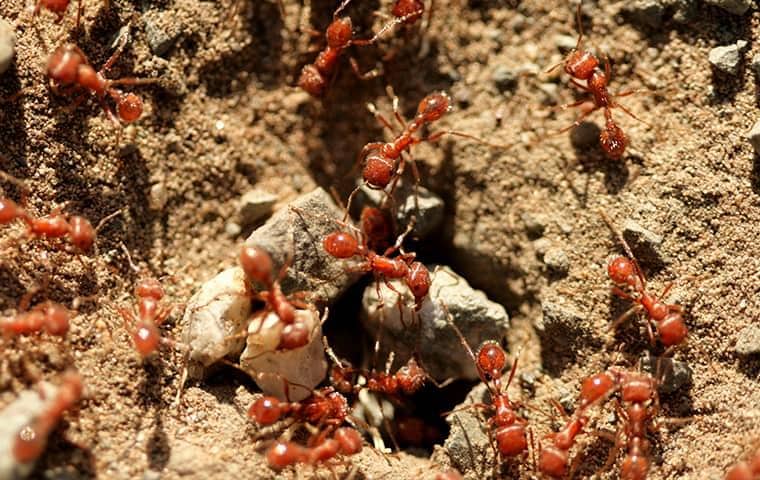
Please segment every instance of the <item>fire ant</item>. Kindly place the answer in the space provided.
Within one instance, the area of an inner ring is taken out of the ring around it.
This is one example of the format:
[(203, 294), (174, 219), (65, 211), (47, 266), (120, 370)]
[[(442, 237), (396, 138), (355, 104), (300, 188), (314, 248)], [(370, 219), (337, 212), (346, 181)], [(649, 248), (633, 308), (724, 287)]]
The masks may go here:
[(278, 421), (284, 416), (289, 416), (298, 421), (308, 422), (315, 425), (317, 424), (338, 426), (344, 422), (349, 413), (348, 402), (344, 396), (332, 387), (324, 387), (315, 391), (307, 398), (298, 402), (283, 402), (272, 396), (263, 396), (257, 399), (249, 408), (248, 415), (260, 425), (264, 426), (271, 425)]
[(0, 330), (3, 336), (28, 335), (34, 334), (43, 331), (50, 335), (63, 337), (68, 333), (69, 327), (69, 312), (66, 308), (59, 304), (48, 301), (35, 306), (31, 311), (21, 313), (13, 318), (0, 319)]
[(756, 480), (760, 479), (760, 447), (746, 460), (737, 463), (728, 470), (725, 477), (725, 480)]
[(682, 306), (674, 304), (668, 304), (662, 301), (673, 286), (672, 282), (667, 285), (659, 296), (646, 292), (646, 279), (628, 244), (622, 235), (614, 227), (610, 219), (602, 212), (603, 218), (610, 228), (618, 237), (628, 257), (620, 256), (613, 258), (608, 265), (608, 275), (615, 284), (625, 286), (634, 291), (636, 295), (631, 295), (617, 287), (613, 287), (613, 293), (636, 304), (613, 323), (613, 328), (616, 327), (630, 316), (640, 312), (645, 311), (649, 320), (646, 324), (650, 342), (654, 343), (653, 325), (659, 336), (662, 343), (667, 347), (673, 347), (683, 342), (687, 335), (688, 331), (683, 319), (684, 310)]
[[(562, 110), (575, 107), (580, 107), (581, 113), (574, 123), (558, 132), (563, 133), (579, 125), (590, 114), (600, 109), (604, 109), (605, 121), (605, 126), (600, 135), (600, 143), (602, 148), (611, 159), (618, 159), (622, 157), (628, 143), (628, 139), (622, 129), (617, 125), (612, 116), (611, 110), (618, 107), (633, 118), (646, 124), (623, 105), (615, 101), (614, 98), (628, 96), (639, 92), (636, 90), (630, 90), (611, 95), (608, 90), (608, 83), (611, 77), (611, 69), (608, 57), (604, 56), (605, 70), (599, 69), (600, 61), (592, 52), (581, 48), (583, 33), (581, 18), (581, 6), (579, 2), (577, 10), (577, 19), (579, 34), (576, 45), (563, 61), (547, 70), (549, 72), (562, 65), (565, 72), (571, 77), (570, 82), (579, 89), (590, 94), (589, 98), (566, 104), (558, 108)], [(585, 85), (578, 82), (585, 81)]]
[(116, 307), (123, 319), (125, 328), (131, 333), (137, 352), (144, 358), (155, 352), (162, 340), (169, 341), (162, 338), (159, 328), (168, 317), (173, 309), (173, 305), (160, 306), (160, 302), (165, 294), (163, 287), (157, 280), (152, 278), (148, 278), (139, 281), (135, 288), (135, 295), (137, 299), (137, 319), (132, 310), (121, 307)]
[(305, 323), (297, 318), (296, 308), (305, 309), (314, 308), (310, 305), (295, 299), (289, 299), (283, 292), (280, 285), (280, 281), (284, 276), (291, 261), (286, 261), (281, 268), (277, 278), (273, 278), (272, 273), (273, 266), (271, 256), (262, 248), (250, 245), (244, 245), (241, 250), (240, 257), (240, 264), (248, 280), (258, 282), (266, 287), (266, 291), (262, 292), (251, 291), (254, 297), (262, 300), (267, 304), (264, 313), (271, 311), (276, 314), (283, 326), (278, 347), (284, 349), (293, 349), (301, 347), (307, 344), (311, 335), (311, 331)]
[(13, 444), (12, 453), (15, 460), (20, 463), (29, 463), (39, 458), (43, 452), (47, 443), (48, 437), (66, 411), (72, 408), (82, 397), (84, 385), (81, 376), (75, 372), (68, 372), (63, 374), (62, 381), (56, 395), (48, 404), (45, 410), (29, 424), (23, 427), (17, 434)]
[(278, 441), (268, 450), (266, 456), (269, 466), (274, 469), (279, 470), (298, 463), (313, 465), (324, 462), (340, 454), (351, 455), (361, 452), (363, 446), (361, 435), (352, 427), (341, 427), (334, 431), (332, 438), (327, 438), (322, 434), (315, 437), (309, 442), (311, 446), (305, 447), (290, 441)]
[[(104, 77), (122, 53), (127, 43), (127, 36), (123, 34), (119, 46), (98, 72), (94, 70), (83, 51), (73, 44), (64, 44), (57, 48), (48, 61), (47, 74), (50, 80), (52, 90), (58, 94), (82, 93), (74, 100), (74, 105), (78, 105), (88, 93), (95, 96), (107, 115), (119, 127), (121, 122), (131, 123), (139, 119), (143, 110), (143, 103), (139, 96), (131, 92), (127, 93), (114, 87), (118, 85), (138, 85), (155, 83), (157, 79), (124, 78), (112, 80)], [(109, 95), (116, 104), (117, 116), (105, 100)]]
[(507, 356), (502, 347), (496, 341), (489, 341), (483, 342), (475, 355), (464, 336), (454, 322), (450, 312), (445, 304), (439, 303), (446, 313), (448, 322), (459, 338), (463, 347), (476, 366), (479, 376), (490, 392), (491, 404), (475, 403), (470, 406), (474, 408), (480, 408), (492, 411), (493, 415), (488, 420), (489, 426), (496, 427), (495, 431), (489, 428), (489, 439), (496, 454), (506, 457), (513, 457), (527, 452), (527, 421), (516, 413), (516, 409), (520, 407), (518, 403), (510, 400), (507, 390), (515, 375), (517, 366), (517, 357), (513, 362), (507, 382), (502, 389), (501, 375), (507, 363)]
[(28, 212), (13, 201), (6, 198), (0, 198), (0, 224), (7, 224), (19, 219), (27, 224), (30, 235), (37, 237), (58, 238), (68, 237), (72, 244), (81, 251), (89, 251), (95, 242), (96, 232), (91, 223), (84, 217), (73, 215), (68, 217), (58, 213), (42, 217), (32, 217)]

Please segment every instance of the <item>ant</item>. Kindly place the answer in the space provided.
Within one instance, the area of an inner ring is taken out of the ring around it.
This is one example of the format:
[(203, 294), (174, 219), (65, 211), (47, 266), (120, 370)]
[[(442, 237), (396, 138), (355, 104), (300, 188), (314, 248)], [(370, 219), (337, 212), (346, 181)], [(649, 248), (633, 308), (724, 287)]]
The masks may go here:
[(268, 450), (266, 456), (269, 466), (274, 469), (279, 470), (291, 465), (302, 463), (313, 465), (324, 462), (340, 454), (351, 455), (361, 452), (363, 445), (361, 435), (352, 427), (341, 427), (334, 431), (332, 438), (326, 438), (323, 434), (315, 437), (309, 442), (313, 445), (304, 447), (294, 442), (278, 441)]
[(746, 460), (737, 463), (728, 470), (725, 477), (725, 480), (755, 480), (760, 479), (760, 447)]
[(265, 426), (271, 425), (280, 420), (283, 416), (288, 415), (296, 420), (316, 424), (323, 424), (338, 426), (344, 422), (349, 413), (348, 402), (344, 396), (332, 387), (324, 387), (315, 391), (307, 398), (298, 402), (283, 402), (272, 396), (263, 396), (257, 399), (249, 408), (248, 415), (260, 425)]
[(164, 296), (165, 292), (159, 281), (150, 277), (139, 281), (135, 288), (135, 295), (137, 299), (137, 319), (133, 311), (122, 307), (116, 307), (123, 319), (125, 328), (131, 333), (136, 350), (144, 359), (155, 352), (162, 340), (169, 341), (162, 338), (159, 328), (168, 317), (173, 309), (173, 305), (160, 306), (160, 302)]
[(512, 457), (527, 452), (528, 445), (526, 431), (527, 421), (516, 413), (516, 409), (520, 407), (518, 403), (510, 400), (507, 390), (513, 379), (517, 368), (517, 357), (513, 362), (507, 382), (502, 389), (501, 375), (507, 363), (507, 355), (501, 346), (495, 341), (487, 341), (483, 342), (475, 355), (464, 336), (454, 322), (450, 312), (442, 301), (440, 304), (447, 316), (447, 321), (455, 332), (468, 355), (476, 366), (479, 376), (490, 392), (491, 404), (477, 403), (472, 404), (472, 408), (480, 408), (493, 411), (493, 415), (488, 420), (489, 426), (496, 427), (495, 431), (489, 428), (489, 440), (497, 456)]
[[(71, 0), (38, 0), (33, 11), (32, 16), (33, 19), (38, 16), (41, 8), (44, 8), (57, 16), (56, 23), (60, 23), (62, 22)], [(84, 11), (83, 0), (77, 0), (76, 28), (79, 28), (81, 17)], [(110, 0), (105, 0), (106, 7), (108, 7)]]
[[(273, 266), (271, 257), (263, 248), (250, 245), (244, 245), (241, 250), (239, 261), (246, 278), (250, 281), (255, 281), (265, 286), (267, 291), (261, 292), (252, 292), (253, 296), (265, 302), (266, 308), (264, 312), (271, 311), (276, 314), (283, 326), (278, 347), (285, 349), (293, 349), (301, 347), (308, 343), (311, 333), (307, 325), (301, 320), (297, 318), (296, 308), (305, 309), (313, 308), (310, 304), (294, 299), (289, 299), (282, 291), (280, 282), (289, 267), (290, 261), (284, 262), (276, 279), (272, 275)], [(246, 288), (251, 288), (249, 284)]]
[(620, 232), (615, 229), (610, 219), (602, 211), (602, 217), (609, 227), (618, 237), (628, 257), (620, 256), (613, 258), (609, 263), (607, 268), (609, 277), (615, 284), (625, 286), (634, 291), (636, 296), (629, 294), (617, 287), (613, 287), (613, 293), (636, 304), (613, 323), (613, 329), (630, 316), (639, 312), (645, 311), (649, 320), (646, 324), (650, 342), (654, 345), (654, 334), (652, 330), (652, 324), (659, 336), (662, 343), (667, 347), (674, 347), (683, 342), (687, 335), (688, 331), (683, 319), (684, 308), (679, 305), (666, 303), (662, 300), (673, 286), (672, 282), (667, 285), (659, 296), (646, 292), (646, 279), (628, 244)]
[[(402, 23), (406, 25), (411, 25), (415, 23), (423, 16), (425, 8), (423, 0), (396, 0), (393, 5), (391, 11), (392, 14), (395, 18), (397, 23)], [(433, 8), (431, 0), (431, 7), (430, 11), (432, 12)]]
[[(424, 385), (428, 378), (427, 374), (414, 357), (410, 357), (406, 364), (399, 368), (394, 374), (389, 373), (392, 357), (390, 358), (385, 373), (373, 370), (367, 371), (355, 368), (338, 359), (330, 348), (326, 345), (326, 351), (332, 359), (334, 364), (330, 373), (330, 380), (337, 390), (346, 393), (350, 393), (362, 388), (387, 395), (396, 396), (401, 394), (412, 395), (419, 391)], [(366, 379), (366, 387), (355, 386), (351, 379), (356, 373), (361, 373)]]
[(56, 395), (47, 405), (45, 410), (30, 423), (22, 428), (17, 434), (13, 444), (12, 453), (15, 460), (20, 463), (31, 463), (40, 457), (46, 446), (48, 437), (60, 420), (65, 412), (70, 409), (81, 400), (84, 388), (82, 379), (79, 373), (73, 372), (63, 373), (62, 381)]
[[(124, 78), (112, 80), (104, 77), (123, 51), (129, 38), (124, 34), (116, 50), (98, 72), (92, 67), (83, 51), (73, 44), (65, 44), (58, 47), (50, 57), (47, 67), (47, 72), (53, 91), (58, 94), (70, 94), (76, 92), (82, 92), (74, 101), (75, 106), (79, 104), (88, 93), (95, 96), (107, 115), (118, 127), (122, 122), (131, 123), (139, 119), (143, 111), (143, 103), (140, 97), (131, 92), (127, 93), (114, 87), (118, 85), (138, 85), (155, 83), (157, 79)], [(117, 115), (105, 100), (108, 95), (116, 104)]]
[(0, 224), (7, 224), (19, 219), (27, 223), (29, 234), (36, 237), (55, 238), (68, 237), (73, 245), (81, 251), (89, 251), (94, 243), (96, 232), (91, 223), (84, 217), (73, 215), (68, 217), (58, 213), (42, 217), (33, 217), (21, 207), (12, 200), (5, 198), (0, 198)]
[[(571, 77), (570, 82), (576, 87), (585, 92), (589, 93), (591, 97), (557, 107), (561, 110), (580, 106), (581, 113), (574, 123), (558, 132), (563, 133), (579, 125), (590, 114), (600, 109), (604, 109), (605, 121), (605, 126), (600, 135), (600, 143), (602, 148), (611, 159), (618, 159), (622, 157), (628, 143), (628, 139), (622, 129), (617, 125), (612, 116), (611, 110), (618, 107), (633, 118), (646, 124), (623, 105), (615, 101), (614, 98), (628, 96), (639, 92), (636, 90), (630, 90), (611, 95), (608, 90), (608, 83), (611, 77), (611, 69), (608, 56), (604, 56), (605, 70), (599, 69), (600, 61), (590, 50), (581, 49), (583, 34), (581, 19), (581, 3), (577, 8), (577, 19), (579, 34), (576, 45), (563, 61), (547, 70), (548, 73), (562, 65), (565, 72)], [(585, 81), (585, 85), (578, 82)]]
[(4, 336), (25, 335), (29, 335), (44, 331), (50, 335), (63, 337), (68, 333), (70, 320), (68, 310), (59, 304), (50, 301), (37, 305), (30, 311), (19, 314), (13, 318), (0, 319), (0, 331)]

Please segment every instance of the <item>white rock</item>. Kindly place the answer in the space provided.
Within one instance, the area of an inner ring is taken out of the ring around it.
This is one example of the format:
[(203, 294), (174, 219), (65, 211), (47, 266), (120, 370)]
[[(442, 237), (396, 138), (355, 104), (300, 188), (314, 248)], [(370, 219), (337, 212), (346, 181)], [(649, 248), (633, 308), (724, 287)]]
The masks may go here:
[(249, 325), (246, 347), (240, 357), (240, 367), (250, 375), (265, 394), (275, 396), (282, 400), (299, 401), (309, 396), (317, 385), (326, 377), (327, 367), (322, 339), (321, 323), (317, 312), (312, 310), (296, 310), (296, 321), (303, 322), (311, 332), (309, 342), (301, 348), (277, 350), (283, 326), (276, 314), (270, 313)]
[(13, 59), (15, 52), (15, 48), (16, 38), (13, 26), (7, 21), (0, 18), (0, 74), (4, 73), (10, 65)]

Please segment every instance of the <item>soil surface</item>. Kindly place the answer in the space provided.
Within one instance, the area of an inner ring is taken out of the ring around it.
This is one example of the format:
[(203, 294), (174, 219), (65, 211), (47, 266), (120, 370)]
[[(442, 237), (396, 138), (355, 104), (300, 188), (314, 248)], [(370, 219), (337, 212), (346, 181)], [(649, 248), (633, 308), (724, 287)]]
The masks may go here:
[[(167, 347), (153, 360), (141, 362), (116, 307), (132, 305), (135, 280), (150, 275), (161, 278), (172, 302), (184, 303), (203, 281), (236, 262), (236, 251), (248, 232), (235, 230), (238, 197), (255, 186), (278, 196), (278, 207), (318, 186), (336, 188), (345, 199), (356, 177), (355, 158), (365, 143), (390, 138), (366, 107), (368, 101), (390, 115), (386, 85), (392, 86), (408, 119), (426, 93), (446, 89), (455, 105), (435, 129), (455, 129), (511, 148), (495, 148), (452, 135), (414, 148), (423, 184), (443, 197), (448, 212), (440, 235), (418, 247), (422, 259), (447, 263), (508, 310), (514, 324), (507, 337), (510, 354), (520, 353), (520, 372), (532, 374), (532, 389), (512, 388), (526, 403), (549, 412), (548, 399), (576, 395), (581, 379), (612, 366), (635, 369), (644, 352), (662, 353), (662, 346), (651, 347), (642, 321), (630, 321), (615, 332), (609, 326), (628, 305), (611, 295), (606, 260), (623, 249), (599, 214), (604, 211), (619, 229), (630, 218), (663, 238), (649, 253), (635, 248), (653, 290), (675, 282), (667, 299), (686, 307), (689, 340), (672, 355), (693, 369), (693, 381), (662, 398), (656, 431), (652, 432), (651, 479), (719, 479), (728, 466), (749, 453), (760, 435), (760, 357), (739, 357), (733, 349), (740, 331), (760, 318), (760, 242), (760, 163), (745, 135), (757, 119), (758, 78), (750, 67), (760, 26), (760, 11), (737, 16), (697, 1), (693, 18), (678, 22), (670, 6), (655, 29), (624, 10), (630, 2), (586, 1), (583, 5), (584, 45), (611, 58), (611, 91), (647, 90), (620, 100), (641, 122), (616, 109), (615, 117), (631, 141), (622, 160), (608, 160), (595, 139), (604, 117), (597, 111), (576, 132), (555, 134), (572, 123), (577, 112), (551, 108), (583, 97), (559, 68), (548, 74), (577, 36), (575, 4), (557, 0), (437, 0), (428, 28), (399, 29), (373, 47), (351, 49), (361, 69), (383, 68), (383, 77), (358, 81), (345, 59), (325, 98), (318, 102), (294, 86), (301, 66), (313, 60), (324, 38), (310, 35), (311, 28), (322, 32), (332, 17), (335, 1), (284, 2), (284, 17), (270, 0), (86, 1), (81, 30), (75, 30), (73, 4), (61, 25), (46, 11), (33, 20), (23, 0), (0, 0), (0, 14), (16, 26), (16, 61), (0, 78), (0, 97), (23, 91), (22, 97), (0, 104), (0, 167), (29, 186), (26, 207), (37, 216), (59, 209), (98, 222), (118, 211), (100, 227), (94, 253), (85, 256), (41, 240), (28, 241), (21, 223), (1, 228), (0, 303), (5, 315), (14, 315), (24, 293), (40, 285), (32, 304), (48, 299), (80, 305), (69, 335), (60, 343), (45, 336), (2, 340), (0, 408), (22, 391), (75, 365), (86, 381), (86, 398), (55, 432), (33, 475), (37, 478), (333, 478), (432, 478), (432, 470), (447, 466), (446, 452), (396, 453), (384, 456), (367, 448), (356, 458), (324, 471), (305, 467), (277, 474), (267, 468), (246, 411), (257, 391), (251, 380), (229, 368), (185, 390), (180, 405), (174, 405), (182, 364), (182, 352)], [(144, 117), (119, 131), (93, 98), (74, 106), (72, 97), (52, 93), (44, 73), (48, 56), (63, 42), (76, 42), (97, 69), (109, 58), (120, 31), (130, 40), (108, 77), (159, 78), (157, 85), (125, 87), (145, 99)], [(346, 10), (360, 39), (380, 29), (391, 0), (355, 1)], [(736, 76), (712, 70), (707, 58), (711, 47), (749, 41)], [(589, 478), (604, 465), (611, 443), (603, 436), (583, 438), (583, 461), (576, 478)], [(580, 314), (575, 330), (555, 332), (543, 328), (542, 303), (562, 303)], [(548, 249), (567, 255), (567, 274), (550, 268), (542, 258)], [(157, 29), (173, 41), (165, 53), (154, 55), (147, 40)], [(536, 440), (560, 425), (534, 415)], [(502, 475), (536, 478), (528, 460)], [(1, 181), (2, 194), (20, 202), (23, 194), (12, 181)], [(614, 408), (609, 405), (598, 427), (614, 433)], [(166, 338), (179, 338), (177, 313), (165, 325)], [(490, 465), (468, 475), (468, 479), (492, 474)], [(619, 465), (601, 476), (616, 478)], [(125, 251), (140, 270), (131, 268)]]

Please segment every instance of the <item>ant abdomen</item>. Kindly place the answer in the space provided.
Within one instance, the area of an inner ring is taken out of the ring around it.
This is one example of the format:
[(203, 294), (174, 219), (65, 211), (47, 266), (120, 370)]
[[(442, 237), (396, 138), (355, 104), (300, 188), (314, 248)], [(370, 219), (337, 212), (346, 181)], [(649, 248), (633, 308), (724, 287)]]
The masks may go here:
[(426, 123), (436, 121), (438, 120), (451, 109), (451, 101), (449, 96), (444, 92), (436, 92), (425, 97), (420, 103), (418, 107), (418, 114)]
[(495, 434), (498, 449), (501, 454), (508, 457), (514, 456), (523, 453), (527, 448), (527, 439), (524, 425), (519, 424), (498, 427)]
[(160, 332), (157, 326), (151, 322), (140, 322), (136, 325), (132, 336), (137, 351), (142, 357), (146, 357), (156, 351), (160, 342)]
[(671, 313), (656, 325), (661, 341), (666, 347), (679, 344), (684, 340), (688, 333), (688, 330), (680, 313)]
[(390, 182), (395, 172), (396, 164), (392, 159), (385, 155), (377, 148), (365, 158), (365, 165), (363, 169), (363, 179), (371, 188), (382, 189), (386, 187)]
[(262, 396), (253, 403), (249, 409), (248, 416), (256, 421), (260, 425), (266, 426), (273, 424), (279, 420), (283, 412), (283, 409), (280, 402), (276, 397), (268, 396)]
[(271, 283), (272, 269), (272, 260), (268, 253), (260, 247), (249, 245), (244, 245), (241, 250), (240, 259), (240, 264), (246, 276), (247, 277), (263, 284), (267, 284)]
[(600, 134), (600, 145), (610, 158), (615, 159), (621, 158), (625, 151), (628, 141), (626, 136), (622, 129), (613, 122), (608, 121)]

